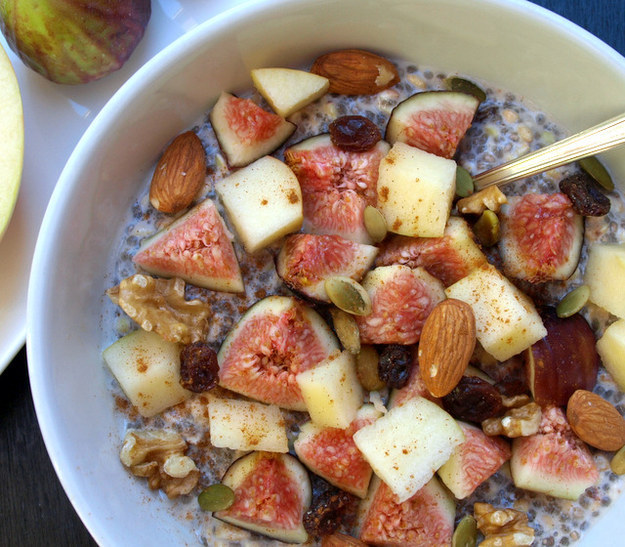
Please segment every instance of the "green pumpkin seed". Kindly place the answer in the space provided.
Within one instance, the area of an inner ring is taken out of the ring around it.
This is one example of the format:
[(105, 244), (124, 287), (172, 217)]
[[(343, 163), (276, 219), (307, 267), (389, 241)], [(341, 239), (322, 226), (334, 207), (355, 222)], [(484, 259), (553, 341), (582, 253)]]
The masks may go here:
[(227, 486), (219, 483), (209, 486), (198, 495), (198, 502), (202, 510), (211, 512), (223, 510), (229, 508), (234, 502), (235, 496), (233, 490)]
[(332, 318), (334, 329), (343, 347), (350, 353), (357, 355), (360, 351), (361, 347), (360, 342), (360, 335), (358, 326), (353, 316), (339, 309), (333, 308), (330, 311)]
[(596, 157), (592, 156), (580, 160), (578, 162), (581, 168), (603, 187), (608, 191), (613, 191), (615, 186), (611, 176), (601, 162)]
[(477, 85), (471, 81), (460, 77), (450, 77), (445, 80), (446, 87), (452, 91), (465, 93), (473, 96), (478, 99), (482, 104), (486, 99), (486, 93)]
[(485, 210), (473, 227), (473, 231), (481, 244), (486, 247), (490, 247), (494, 245), (499, 241), (500, 233), (500, 224), (496, 213), (490, 210)]
[(384, 388), (386, 385), (380, 378), (378, 374), (379, 355), (375, 347), (368, 345), (362, 345), (360, 351), (356, 357), (356, 370), (359, 381), (363, 388), (368, 391), (378, 391)]
[(474, 192), (474, 183), (471, 175), (466, 169), (459, 165), (457, 165), (456, 174), (456, 188), (455, 192), (458, 197), (463, 198), (467, 197)]
[(571, 316), (580, 311), (586, 304), (590, 295), (590, 288), (586, 285), (581, 285), (564, 296), (557, 306), (556, 309), (557, 316), (561, 318), (566, 318)]
[(477, 539), (477, 526), (475, 518), (470, 515), (465, 515), (458, 524), (453, 534), (452, 541), (452, 547), (475, 547)]
[(367, 315), (371, 313), (372, 307), (370, 298), (366, 290), (358, 283), (349, 277), (341, 276), (334, 276), (327, 279), (324, 284), (326, 292), (332, 303), (345, 312), (355, 315)]
[(615, 453), (610, 463), (611, 470), (618, 475), (625, 475), (625, 445)]
[(376, 208), (370, 205), (367, 205), (364, 210), (364, 222), (366, 230), (374, 243), (380, 242), (387, 236), (387, 224), (384, 215)]

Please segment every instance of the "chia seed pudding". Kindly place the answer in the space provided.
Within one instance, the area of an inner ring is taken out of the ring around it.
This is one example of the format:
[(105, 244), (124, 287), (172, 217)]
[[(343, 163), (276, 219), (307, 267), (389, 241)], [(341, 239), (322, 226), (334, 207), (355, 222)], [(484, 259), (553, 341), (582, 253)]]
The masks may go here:
[[(530, 526), (535, 530), (535, 545), (568, 545), (581, 539), (585, 531), (606, 511), (623, 490), (623, 481), (610, 470), (608, 453), (593, 451), (601, 479), (597, 485), (589, 488), (576, 503), (514, 488), (507, 463), (467, 499), (457, 502), (456, 522), (466, 514), (473, 514), (473, 502), (484, 501), (498, 507), (511, 507), (528, 514)], [(472, 79), (486, 91), (487, 98), (480, 106), (473, 123), (463, 139), (456, 155), (458, 163), (475, 174), (566, 137), (564, 130), (553, 123), (547, 116), (511, 93)], [(288, 118), (298, 127), (275, 156), (283, 160), (283, 148), (311, 136), (326, 132), (329, 123), (341, 115), (362, 114), (374, 122), (383, 134), (392, 108), (418, 91), (444, 89), (446, 75), (429, 68), (395, 60), (401, 79), (400, 83), (376, 95), (350, 97), (328, 94)], [(202, 474), (196, 493), (219, 480), (238, 454), (233, 450), (212, 448), (209, 441), (207, 398), (200, 393), (150, 419), (142, 418), (127, 400), (116, 381), (111, 379), (110, 388), (118, 409), (120, 442), (128, 428), (160, 427), (178, 431), (190, 446), (188, 454), (196, 463)], [(275, 272), (274, 258), (279, 248), (278, 243), (250, 257), (235, 239), (234, 246), (240, 263), (246, 291), (240, 294), (216, 292), (187, 285), (186, 298), (208, 301), (214, 312), (207, 341), (216, 351), (228, 332), (250, 306), (267, 295), (291, 295)], [(132, 258), (143, 239), (170, 223), (173, 218), (155, 210), (148, 200), (149, 184), (147, 179), (127, 215), (125, 229), (110, 263), (111, 286), (138, 272)], [(625, 211), (622, 196), (615, 190), (610, 194), (611, 212), (603, 217), (585, 218), (585, 239), (580, 262), (575, 274), (566, 282), (553, 282), (542, 285), (538, 297), (555, 304), (562, 296), (581, 283), (589, 242), (609, 243), (625, 241)], [(163, 503), (169, 505), (172, 518), (182, 519), (196, 530), (199, 544), (222, 545), (282, 544), (224, 524), (201, 511), (194, 494), (170, 501), (159, 491)], [(201, 199), (215, 198), (213, 184), (231, 172), (221, 153), (207, 116), (193, 128), (204, 144), (208, 163), (208, 174)], [(578, 169), (571, 164), (509, 185), (503, 190), (507, 196), (530, 192), (553, 193), (558, 191), (558, 180)], [(107, 346), (136, 327), (118, 307), (107, 300), (104, 305), (102, 348)], [(625, 411), (625, 398), (601, 367), (595, 392), (615, 405), (622, 415)], [(583, 312), (598, 337), (610, 321), (610, 314), (589, 303)], [(285, 412), (290, 441), (296, 436), (301, 414)], [(251, 98), (266, 109), (271, 110), (256, 91), (239, 94)], [(219, 201), (214, 199), (222, 215), (227, 220)]]

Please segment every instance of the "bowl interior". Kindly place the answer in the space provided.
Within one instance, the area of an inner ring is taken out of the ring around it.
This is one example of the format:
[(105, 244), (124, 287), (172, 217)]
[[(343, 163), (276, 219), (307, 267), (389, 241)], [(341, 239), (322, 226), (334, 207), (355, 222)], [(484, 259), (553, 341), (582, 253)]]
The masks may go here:
[[(262, 66), (297, 66), (323, 52), (344, 47), (360, 47), (406, 58), (422, 65), (473, 76), (511, 90), (545, 111), (571, 131), (581, 130), (625, 110), (625, 60), (607, 46), (574, 25), (523, 0), (272, 0), (247, 3), (211, 20), (180, 39), (138, 71), (101, 111), (74, 151), (58, 183), (43, 222), (35, 254), (29, 290), (28, 321), (28, 355), (33, 394), (40, 424), (53, 464), (75, 508), (100, 545), (195, 544), (198, 540), (194, 533), (195, 523), (173, 521), (168, 511), (169, 501), (147, 491), (144, 481), (131, 481), (118, 460), (120, 436), (101, 356), (100, 310), (107, 281), (107, 267), (116, 249), (123, 217), (164, 145), (174, 135), (192, 124), (212, 103), (221, 91), (250, 87), (249, 69)], [(603, 156), (616, 178), (625, 179), (625, 150)], [(591, 532), (589, 538), (624, 527), (614, 519), (602, 519)]]

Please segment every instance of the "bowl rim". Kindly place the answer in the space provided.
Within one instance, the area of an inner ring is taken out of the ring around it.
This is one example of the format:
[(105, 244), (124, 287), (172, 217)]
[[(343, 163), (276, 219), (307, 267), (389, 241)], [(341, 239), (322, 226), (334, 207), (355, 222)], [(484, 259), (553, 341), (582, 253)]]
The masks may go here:
[[(135, 97), (150, 85), (156, 83), (163, 71), (171, 68), (184, 52), (191, 51), (214, 33), (227, 32), (228, 26), (240, 20), (248, 20), (265, 11), (269, 11), (286, 4), (310, 4), (309, 0), (251, 0), (235, 6), (205, 21), (177, 39), (150, 59), (130, 77), (101, 109), (82, 136), (63, 169), (53, 192), (41, 225), (33, 258), (28, 289), (27, 318), (27, 361), (33, 401), (41, 433), (53, 467), (73, 507), (95, 540), (100, 544), (108, 544), (108, 526), (91, 513), (77, 476), (67, 456), (59, 450), (59, 432), (50, 409), (54, 409), (54, 391), (45, 382), (46, 354), (46, 326), (40, 319), (38, 309), (48, 288), (45, 281), (46, 267), (54, 263), (49, 251), (57, 224), (62, 221), (61, 214), (68, 193), (76, 182), (71, 175), (85, 162), (86, 154), (102, 136), (111, 119)], [(556, 27), (569, 38), (590, 48), (625, 74), (625, 59), (613, 48), (580, 26), (543, 7), (525, 0), (479, 0), (484, 4), (498, 6)]]

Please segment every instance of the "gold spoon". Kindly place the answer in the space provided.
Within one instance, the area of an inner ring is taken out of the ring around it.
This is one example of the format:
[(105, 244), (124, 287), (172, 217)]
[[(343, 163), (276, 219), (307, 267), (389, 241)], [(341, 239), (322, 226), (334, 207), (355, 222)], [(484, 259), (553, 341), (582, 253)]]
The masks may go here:
[(622, 114), (577, 134), (498, 166), (483, 172), (473, 177), (476, 190), (480, 190), (493, 185), (501, 185), (537, 174), (562, 165), (608, 150), (621, 144), (625, 143), (625, 113)]

